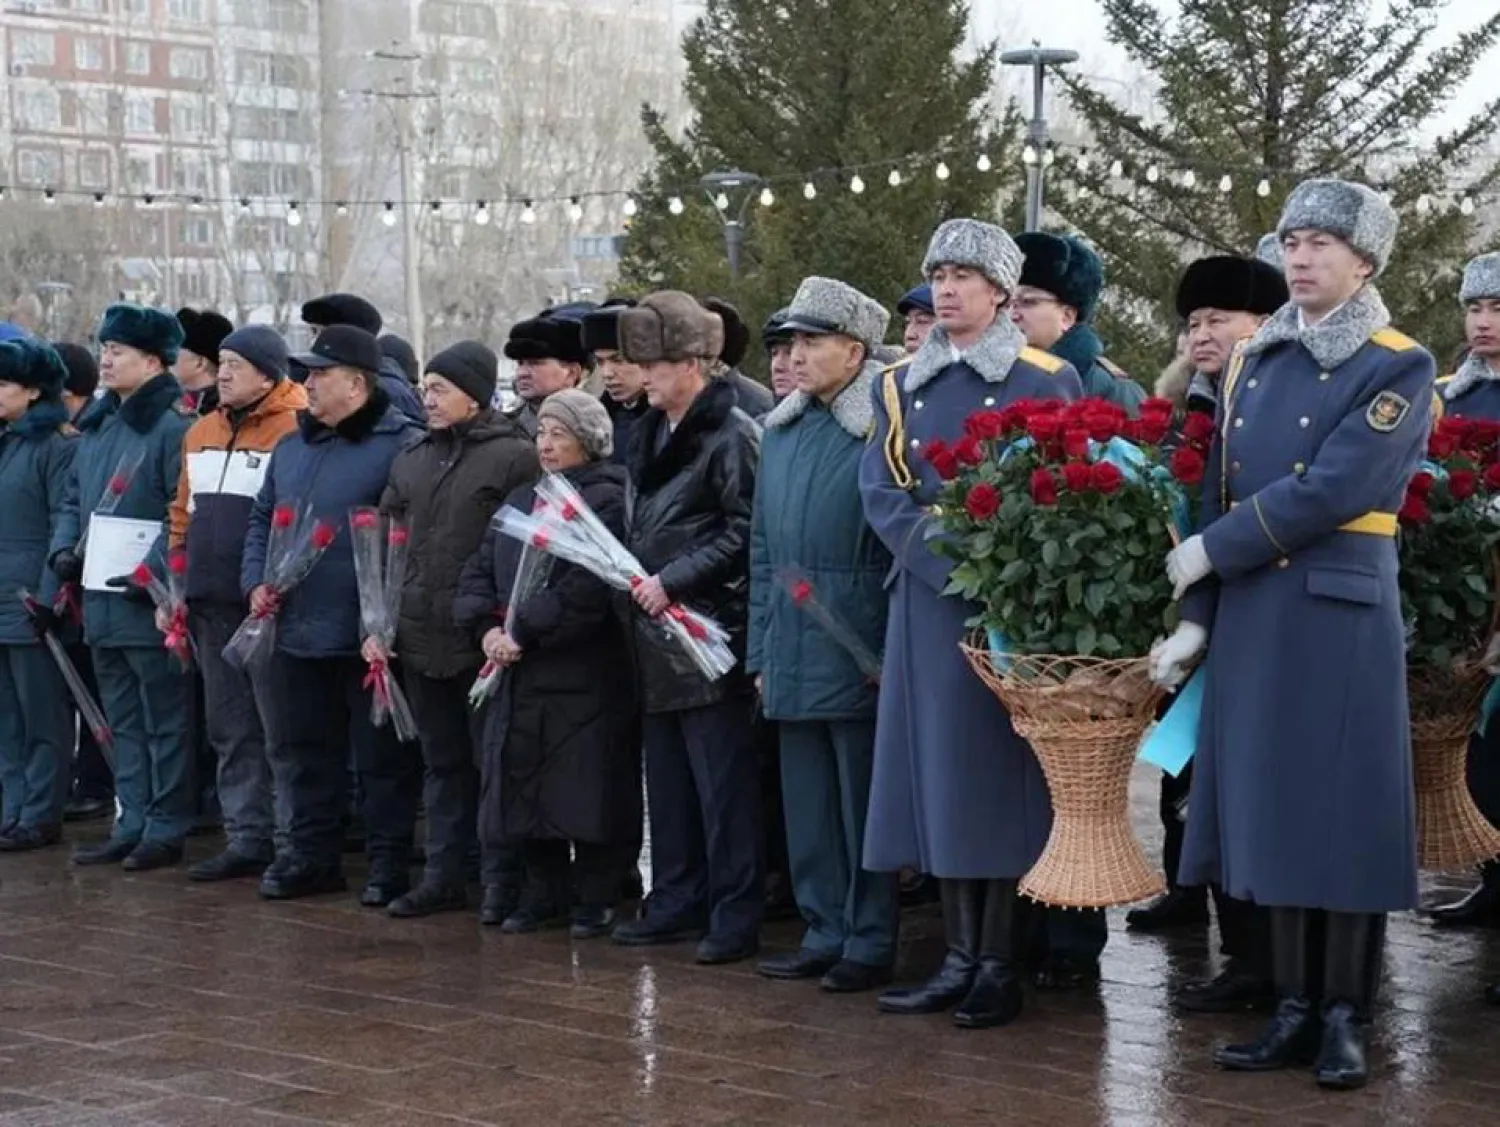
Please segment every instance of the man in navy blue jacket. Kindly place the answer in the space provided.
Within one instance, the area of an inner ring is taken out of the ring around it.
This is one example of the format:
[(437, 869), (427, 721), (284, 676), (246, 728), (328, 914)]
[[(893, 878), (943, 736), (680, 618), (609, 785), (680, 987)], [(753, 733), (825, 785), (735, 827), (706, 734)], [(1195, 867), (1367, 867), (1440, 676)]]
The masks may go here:
[[(392, 405), (377, 374), (382, 360), (375, 337), (363, 329), (341, 324), (324, 330), (310, 352), (295, 358), (307, 371), (308, 408), (296, 430), (278, 443), (251, 515), (240, 581), (254, 613), (274, 609), (277, 620), (276, 648), (266, 671), (268, 750), (275, 786), (289, 816), (286, 838), (261, 883), (261, 895), (269, 899), (285, 899), (342, 890), (340, 821), (347, 789), (347, 749), (353, 748), (368, 829), (369, 879), (360, 901), (381, 907), (407, 890), (420, 765), (412, 749), (399, 743), (390, 727), (373, 727), (361, 648), (359, 603), (348, 518), (351, 508), (378, 505), (395, 455), (421, 432)], [(305, 507), (336, 530), (336, 539), (309, 574), (279, 605), (267, 581), (266, 555), (272, 512), (281, 504)]]

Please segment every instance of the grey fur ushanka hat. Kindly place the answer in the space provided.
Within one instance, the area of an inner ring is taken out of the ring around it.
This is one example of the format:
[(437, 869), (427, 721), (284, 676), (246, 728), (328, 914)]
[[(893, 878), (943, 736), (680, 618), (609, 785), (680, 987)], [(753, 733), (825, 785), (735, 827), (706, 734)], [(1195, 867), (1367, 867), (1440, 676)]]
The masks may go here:
[(995, 285), (1009, 294), (1014, 292), (1018, 284), (1024, 255), (1012, 238), (998, 226), (970, 218), (958, 218), (943, 222), (934, 233), (923, 261), (922, 274), (930, 280), (937, 267), (945, 264), (969, 267), (978, 271)]
[(1460, 302), (1465, 304), (1482, 299), (1500, 299), (1500, 253), (1488, 253), (1477, 257), (1469, 262), (1464, 269), (1460, 293)]
[(802, 281), (780, 327), (783, 332), (844, 335), (864, 344), (867, 350), (872, 350), (883, 341), (890, 317), (889, 313), (881, 304), (844, 282), (824, 277), (810, 276)]
[(1306, 229), (1320, 230), (1342, 239), (1371, 264), (1377, 277), (1385, 269), (1393, 249), (1398, 226), (1398, 217), (1393, 207), (1375, 190), (1363, 184), (1335, 179), (1310, 179), (1299, 184), (1287, 198), (1277, 230), (1278, 236), (1284, 239), (1289, 232)]

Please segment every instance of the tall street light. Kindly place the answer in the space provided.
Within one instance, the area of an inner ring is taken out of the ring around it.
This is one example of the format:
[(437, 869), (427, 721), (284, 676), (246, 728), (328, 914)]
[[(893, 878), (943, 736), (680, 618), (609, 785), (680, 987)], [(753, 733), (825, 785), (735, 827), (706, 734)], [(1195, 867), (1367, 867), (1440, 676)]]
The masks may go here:
[(1033, 115), (1027, 128), (1027, 143), (1034, 158), (1027, 163), (1025, 231), (1040, 230), (1043, 206), (1045, 163), (1048, 135), (1043, 105), (1046, 68), (1050, 65), (1063, 65), (1076, 62), (1080, 55), (1073, 50), (1043, 48), (1034, 40), (1032, 47), (1004, 52), (1000, 58), (1003, 65), (1031, 66), (1033, 81)]
[(759, 175), (737, 170), (711, 172), (701, 178), (700, 185), (712, 204), (723, 225), (726, 252), (732, 277), (738, 278), (744, 235), (744, 220), (750, 202), (763, 180)]

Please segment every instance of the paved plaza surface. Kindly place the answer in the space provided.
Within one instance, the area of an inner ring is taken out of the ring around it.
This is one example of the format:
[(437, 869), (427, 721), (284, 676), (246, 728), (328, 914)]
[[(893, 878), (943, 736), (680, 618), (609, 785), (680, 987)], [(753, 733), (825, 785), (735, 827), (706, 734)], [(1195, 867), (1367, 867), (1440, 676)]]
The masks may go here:
[[(1393, 921), (1374, 1081), (1362, 1093), (1323, 1095), (1305, 1072), (1252, 1076), (1217, 1073), (1207, 1061), (1214, 1042), (1252, 1033), (1259, 1018), (1179, 1016), (1168, 1007), (1166, 988), (1208, 967), (1211, 934), (1167, 939), (1128, 936), (1118, 911), (1097, 996), (1030, 996), (1024, 1017), (1006, 1030), (961, 1032), (943, 1018), (878, 1017), (871, 996), (826, 997), (813, 984), (767, 982), (748, 965), (698, 968), (690, 945), (629, 951), (602, 941), (571, 943), (564, 932), (516, 938), (481, 930), (472, 914), (400, 922), (357, 906), (351, 894), (275, 906), (257, 899), (254, 882), (192, 887), (179, 870), (144, 875), (69, 869), (63, 850), (0, 859), (0, 1127), (241, 1127), (323, 1123), (386, 1127), (468, 1124), (673, 1127), (976, 1125), (1207, 1127), (1277, 1125), (1477, 1127), (1500, 1123), (1500, 1012), (1480, 1002), (1480, 982), (1500, 976), (1500, 933), (1443, 933), (1408, 915)], [(903, 928), (902, 972), (914, 977), (937, 959), (938, 920), (924, 912)], [(1136, 822), (1154, 849), (1154, 778), (1143, 771), (1135, 788)], [(795, 925), (768, 927), (768, 950), (796, 944)], [(217, 842), (197, 840), (193, 855), (205, 856)]]

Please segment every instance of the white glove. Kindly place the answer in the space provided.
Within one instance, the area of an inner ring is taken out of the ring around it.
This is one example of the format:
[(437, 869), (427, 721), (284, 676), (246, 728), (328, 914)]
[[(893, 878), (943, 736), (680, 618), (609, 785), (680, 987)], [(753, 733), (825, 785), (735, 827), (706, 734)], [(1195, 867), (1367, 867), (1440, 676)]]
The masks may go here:
[(1174, 548), (1166, 557), (1167, 576), (1174, 586), (1173, 599), (1179, 599), (1194, 584), (1211, 574), (1213, 570), (1201, 535), (1193, 535)]
[(1186, 679), (1188, 665), (1204, 651), (1207, 640), (1207, 632), (1202, 626), (1188, 622), (1181, 622), (1171, 636), (1156, 642), (1149, 653), (1150, 675), (1153, 682), (1165, 689), (1174, 690)]
[(1491, 638), (1482, 662), (1484, 669), (1493, 676), (1500, 675), (1500, 632)]

